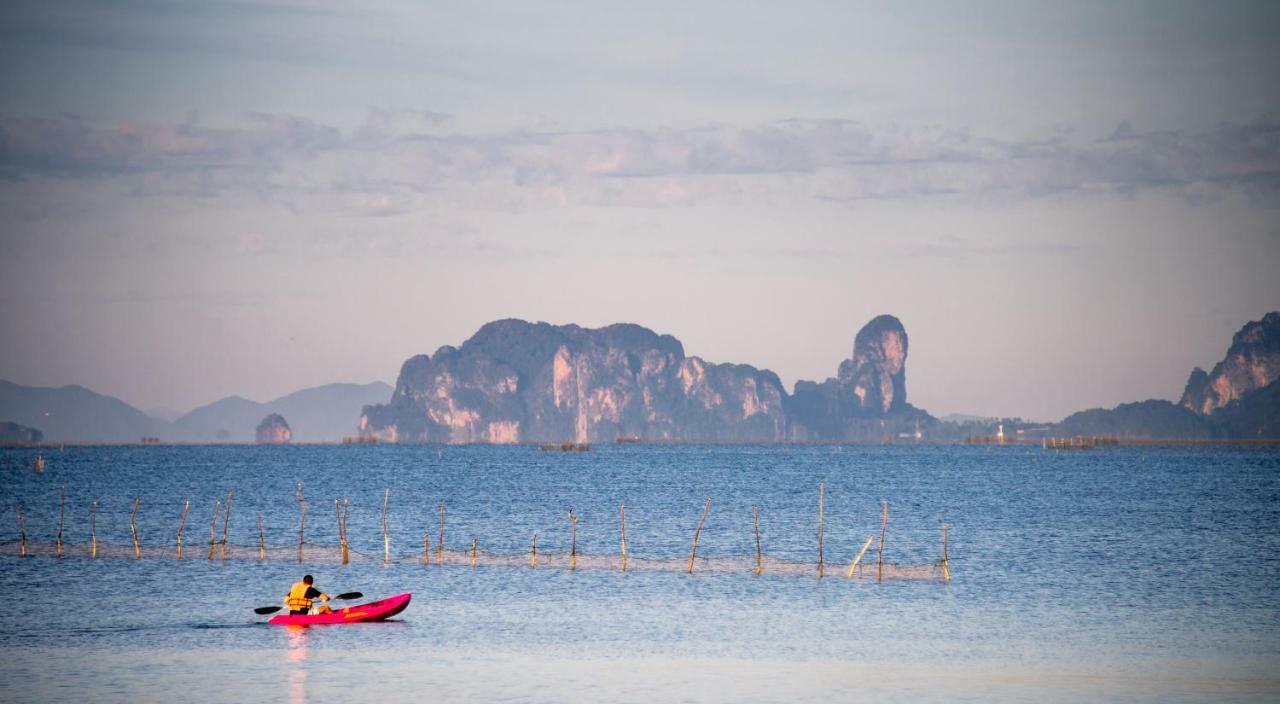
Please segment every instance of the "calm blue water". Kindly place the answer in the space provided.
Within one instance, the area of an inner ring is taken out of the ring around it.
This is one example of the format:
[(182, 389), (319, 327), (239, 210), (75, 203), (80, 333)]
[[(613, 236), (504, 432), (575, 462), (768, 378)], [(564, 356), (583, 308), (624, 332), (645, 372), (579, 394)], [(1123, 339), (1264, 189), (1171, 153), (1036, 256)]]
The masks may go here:
[[(510, 700), (515, 701), (795, 701), (835, 697), (930, 701), (1274, 701), (1280, 698), (1280, 450), (1273, 448), (1124, 448), (1063, 454), (1034, 448), (755, 446), (604, 446), (584, 454), (545, 453), (530, 447), (381, 446), (76, 447), (50, 453), (44, 474), (30, 472), (31, 450), (0, 450), (0, 543), (17, 541), (16, 504), (24, 506), (28, 540), (46, 554), (56, 532), (59, 487), (68, 495), (67, 557), (0, 555), (0, 589), (9, 596), (9, 611), (0, 629), (0, 701), (167, 700), (186, 690), (206, 701)], [(765, 553), (799, 563), (815, 560), (818, 481), (826, 482), (826, 557), (845, 565), (878, 524), (881, 499), (891, 503), (885, 561), (926, 564), (940, 557), (939, 525), (949, 524), (953, 582), (848, 580), (834, 563), (826, 579), (778, 573), (635, 571), (419, 564), (424, 531), (436, 542), (438, 503), (447, 504), (446, 543), (451, 550), (469, 548), (472, 535), (488, 553), (526, 554), (534, 530), (540, 553), (568, 553), (567, 507), (579, 515), (578, 550), (593, 556), (618, 554), (618, 503), (625, 500), (632, 558), (683, 559), (705, 496), (715, 502), (699, 541), (699, 556), (751, 560), (751, 505), (760, 506)], [(299, 631), (266, 627), (251, 607), (274, 604), (305, 568), (330, 593), (359, 589), (372, 598), (412, 590), (415, 601), (397, 622)], [(235, 491), (229, 542), (256, 547), (260, 512), (270, 548), (296, 546), (299, 510), (292, 496), (298, 480), (309, 503), (307, 543), (337, 544), (332, 498), (349, 497), (353, 564), (204, 560), (214, 502)], [(130, 545), (129, 510), (135, 495), (144, 557), (85, 559), (91, 499), (99, 499), (98, 540), (117, 547)], [(393, 565), (382, 566), (381, 504), (389, 487)], [(183, 562), (172, 558), (173, 539), (184, 499), (192, 500)]]

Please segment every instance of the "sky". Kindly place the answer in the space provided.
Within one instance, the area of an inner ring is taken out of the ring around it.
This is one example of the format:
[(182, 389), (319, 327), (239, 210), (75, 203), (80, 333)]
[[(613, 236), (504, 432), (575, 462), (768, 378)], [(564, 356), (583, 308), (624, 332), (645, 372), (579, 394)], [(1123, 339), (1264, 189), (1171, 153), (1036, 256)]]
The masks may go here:
[(678, 337), (690, 355), (772, 369), (785, 383), (833, 376), (859, 328), (877, 314), (896, 314), (909, 332), (908, 401), (929, 411), (1056, 420), (1078, 410), (1149, 398), (1178, 399), (1191, 368), (1217, 363), (1236, 329), (1280, 306), (1280, 6), (1269, 2), (890, 3), (590, 2), (26, 2), (0, 5), (0, 378), (31, 385), (81, 384), (141, 407), (185, 410), (234, 393), (260, 401), (330, 381), (394, 381), (404, 359), (463, 341), (487, 320), (512, 317), (589, 326), (631, 321)]

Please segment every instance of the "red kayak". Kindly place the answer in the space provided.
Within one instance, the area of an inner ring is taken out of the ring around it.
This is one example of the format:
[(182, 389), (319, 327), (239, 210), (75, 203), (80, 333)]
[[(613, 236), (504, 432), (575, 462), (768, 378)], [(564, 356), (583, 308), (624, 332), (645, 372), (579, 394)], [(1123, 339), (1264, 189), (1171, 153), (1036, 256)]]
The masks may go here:
[(311, 625), (351, 623), (386, 620), (404, 611), (410, 603), (411, 593), (403, 593), (375, 602), (333, 610), (329, 613), (317, 614), (280, 614), (273, 617), (266, 623), (270, 625)]

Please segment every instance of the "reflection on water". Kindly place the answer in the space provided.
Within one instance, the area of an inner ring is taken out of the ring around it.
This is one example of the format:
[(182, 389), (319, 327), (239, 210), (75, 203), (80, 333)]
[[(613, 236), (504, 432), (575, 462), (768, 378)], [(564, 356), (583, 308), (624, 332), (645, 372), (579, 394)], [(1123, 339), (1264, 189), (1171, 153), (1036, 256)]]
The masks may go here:
[(288, 646), (287, 657), (290, 662), (299, 664), (305, 662), (307, 657), (307, 649), (308, 643), (307, 638), (309, 630), (307, 626), (295, 625), (277, 627), (286, 631), (288, 639)]
[(283, 628), (287, 633), (288, 645), (287, 658), (291, 666), (289, 681), (290, 686), (289, 697), (290, 704), (304, 704), (306, 697), (306, 684), (307, 672), (305, 667), (308, 651), (308, 628), (304, 626), (284, 626)]
[[(165, 701), (197, 691), (202, 703), (261, 701), (416, 701), (424, 691), (451, 701), (775, 701), (864, 698), (898, 700), (1279, 701), (1280, 621), (1274, 576), (1280, 573), (1280, 452), (1273, 448), (1121, 448), (1069, 454), (1030, 448), (896, 447), (702, 447), (633, 445), (565, 455), (521, 447), (84, 447), (56, 456), (44, 474), (14, 473), (0, 477), (0, 507), (23, 503), (29, 542), (50, 546), (57, 528), (60, 487), (68, 486), (67, 544), (88, 543), (90, 501), (99, 500), (96, 529), (103, 545), (130, 545), (129, 513), (135, 496), (143, 496), (137, 522), (145, 557), (17, 557), (0, 550), (0, 592), (22, 597), (0, 625), (0, 702)], [(253, 611), (298, 578), (297, 562), (252, 559), (261, 512), (268, 549), (296, 556), (300, 520), (293, 492), (298, 478), (314, 507), (349, 496), (352, 564), (312, 558), (312, 547), (338, 544), (335, 518), (315, 509), (306, 516), (307, 571), (334, 591), (362, 591), (370, 601), (409, 590), (415, 599), (397, 621), (299, 629), (268, 627)], [(845, 579), (843, 569), (814, 576), (817, 481), (826, 481), (826, 559), (847, 564), (880, 521), (880, 499), (891, 502), (884, 561), (919, 565), (938, 558), (941, 523), (948, 523), (953, 581)], [(229, 542), (251, 551), (249, 559), (173, 559), (158, 552), (171, 549), (184, 500), (203, 508), (202, 525), (228, 487), (237, 491)], [(698, 546), (699, 570), (617, 570), (619, 503), (625, 500), (630, 560), (683, 563), (706, 496), (715, 498)], [(421, 564), (424, 532), (436, 548), (441, 501), (447, 503), (446, 550), (461, 552), (477, 537), (480, 550), (505, 560)], [(382, 488), (391, 490), (392, 564), (382, 565)], [(568, 505), (577, 517), (578, 571), (541, 556), (570, 552)], [(766, 572), (753, 574), (753, 505), (758, 506)], [(0, 520), (0, 543), (17, 540), (16, 524)], [(539, 567), (529, 569), (530, 534), (538, 531)], [(769, 555), (805, 569), (770, 569)]]

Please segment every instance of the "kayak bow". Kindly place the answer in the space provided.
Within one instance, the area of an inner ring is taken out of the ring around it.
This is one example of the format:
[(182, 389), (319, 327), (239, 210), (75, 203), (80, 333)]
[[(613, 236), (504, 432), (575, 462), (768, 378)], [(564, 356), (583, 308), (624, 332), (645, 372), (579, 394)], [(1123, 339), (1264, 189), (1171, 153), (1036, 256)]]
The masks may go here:
[(378, 601), (334, 610), (330, 613), (318, 614), (278, 614), (266, 622), (270, 625), (311, 625), (351, 623), (386, 620), (404, 611), (411, 599), (411, 593), (403, 593)]

